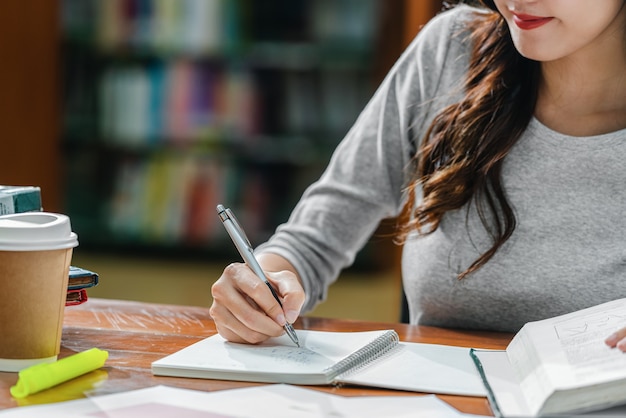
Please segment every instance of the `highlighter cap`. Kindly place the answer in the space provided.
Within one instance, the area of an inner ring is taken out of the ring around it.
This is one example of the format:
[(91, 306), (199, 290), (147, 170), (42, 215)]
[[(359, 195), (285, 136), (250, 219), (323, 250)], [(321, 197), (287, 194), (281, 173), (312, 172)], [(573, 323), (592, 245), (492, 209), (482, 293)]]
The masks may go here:
[(45, 212), (28, 212), (23, 213), (4, 215), (0, 216), (0, 251), (39, 251), (65, 249), (76, 247), (78, 244), (77, 234), (72, 231), (69, 217), (65, 215)]

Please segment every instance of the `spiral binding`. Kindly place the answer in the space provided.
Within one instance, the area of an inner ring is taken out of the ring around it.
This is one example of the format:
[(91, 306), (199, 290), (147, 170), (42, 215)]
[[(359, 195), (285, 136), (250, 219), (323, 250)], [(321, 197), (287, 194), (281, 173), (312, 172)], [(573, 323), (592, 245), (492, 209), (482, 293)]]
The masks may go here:
[(399, 341), (399, 335), (393, 330), (389, 330), (379, 336), (366, 345), (335, 364), (327, 369), (327, 373), (332, 380), (346, 376), (357, 371), (370, 364), (375, 360), (380, 358), (397, 346)]

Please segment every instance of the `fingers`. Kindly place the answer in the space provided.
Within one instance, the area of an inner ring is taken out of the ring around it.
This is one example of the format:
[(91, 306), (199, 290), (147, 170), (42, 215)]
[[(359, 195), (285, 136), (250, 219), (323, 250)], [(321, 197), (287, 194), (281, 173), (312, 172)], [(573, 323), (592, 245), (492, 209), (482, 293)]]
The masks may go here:
[[(210, 313), (215, 322), (218, 333), (227, 340), (233, 342), (255, 344), (261, 343), (270, 337), (282, 334), (282, 328), (278, 327), (276, 335), (269, 333), (256, 331), (249, 328), (240, 321), (227, 309), (223, 305), (214, 302), (210, 309)], [(256, 315), (260, 316), (266, 316), (262, 313), (257, 311)], [(274, 325), (274, 322), (270, 320)]]
[[(226, 267), (222, 275), (212, 286), (213, 303), (210, 310), (211, 316), (214, 320), (219, 333), (228, 340), (238, 342), (259, 343), (270, 337), (282, 335), (283, 331), (281, 325), (267, 315), (262, 305), (277, 304), (265, 285), (245, 264), (235, 263)], [(262, 301), (263, 296), (267, 297), (271, 301)], [(282, 312), (279, 305), (277, 311)]]
[[(284, 331), (282, 327), (286, 320), (286, 314), (271, 293), (264, 281), (257, 277), (245, 264), (235, 263), (226, 267), (222, 275), (212, 286), (213, 303), (210, 309), (210, 313), (216, 324), (218, 332), (227, 340), (235, 342), (258, 343), (263, 341), (270, 337), (282, 335)], [(282, 289), (286, 289), (290, 294), (289, 311), (298, 311), (294, 314), (290, 312), (291, 317), (296, 318), (302, 303), (298, 300), (304, 300), (304, 293), (298, 282), (291, 273), (281, 274), (273, 281), (278, 294), (282, 298)], [(297, 296), (299, 291), (303, 296)]]
[(267, 277), (274, 287), (281, 298), (282, 308), (286, 322), (291, 323), (295, 322), (299, 315), (305, 300), (305, 295), (299, 281), (295, 278), (291, 272), (285, 271), (275, 272), (267, 273)]
[(616, 348), (626, 353), (626, 327), (619, 330), (610, 336), (605, 340), (605, 343), (612, 348)]

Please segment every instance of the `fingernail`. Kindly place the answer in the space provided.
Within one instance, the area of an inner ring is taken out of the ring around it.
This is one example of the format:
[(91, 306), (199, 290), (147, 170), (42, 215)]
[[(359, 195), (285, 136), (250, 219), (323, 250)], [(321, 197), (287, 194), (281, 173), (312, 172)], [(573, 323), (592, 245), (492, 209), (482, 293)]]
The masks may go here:
[(617, 343), (616, 347), (623, 352), (626, 352), (626, 341), (624, 340), (623, 340), (618, 343)]
[(608, 345), (613, 346), (617, 343), (618, 337), (619, 336), (615, 333), (605, 339), (605, 343)]
[(285, 312), (287, 318), (287, 322), (290, 323), (292, 323), (296, 321), (300, 312), (293, 310), (289, 310)]
[(282, 313), (276, 316), (276, 322), (280, 324), (282, 326), (284, 326), (286, 322), (285, 317)]

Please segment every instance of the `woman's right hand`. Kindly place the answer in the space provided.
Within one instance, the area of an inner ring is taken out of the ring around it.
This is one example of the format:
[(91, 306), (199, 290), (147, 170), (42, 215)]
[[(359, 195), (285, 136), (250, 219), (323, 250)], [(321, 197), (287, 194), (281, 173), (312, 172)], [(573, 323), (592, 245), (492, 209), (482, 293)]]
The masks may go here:
[(210, 311), (210, 315), (215, 322), (218, 333), (227, 340), (234, 342), (256, 344), (262, 342), (271, 337), (281, 336), (285, 331), (283, 327), (286, 322), (293, 323), (297, 318), (305, 299), (305, 293), (293, 267), (284, 258), (271, 254), (260, 256), (259, 261), (264, 270), (268, 279), (281, 300), (282, 308), (273, 296), (265, 283), (244, 263), (234, 263), (227, 266), (220, 277), (213, 285), (211, 289), (213, 301)]

